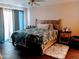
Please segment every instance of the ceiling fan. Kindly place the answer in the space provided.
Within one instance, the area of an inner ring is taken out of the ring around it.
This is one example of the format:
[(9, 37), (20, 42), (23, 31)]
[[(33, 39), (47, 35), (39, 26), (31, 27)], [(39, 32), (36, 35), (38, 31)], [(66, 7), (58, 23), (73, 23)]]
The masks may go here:
[(45, 0), (29, 0), (28, 3), (28, 4), (32, 6), (35, 5), (39, 6), (41, 5), (37, 2), (43, 2)]

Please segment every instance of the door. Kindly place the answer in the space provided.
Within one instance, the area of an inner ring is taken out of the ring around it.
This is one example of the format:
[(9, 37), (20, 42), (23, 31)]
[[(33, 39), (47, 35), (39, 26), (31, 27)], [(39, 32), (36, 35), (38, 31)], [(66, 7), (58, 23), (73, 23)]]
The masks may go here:
[(19, 11), (19, 30), (24, 30), (24, 12), (23, 11)]

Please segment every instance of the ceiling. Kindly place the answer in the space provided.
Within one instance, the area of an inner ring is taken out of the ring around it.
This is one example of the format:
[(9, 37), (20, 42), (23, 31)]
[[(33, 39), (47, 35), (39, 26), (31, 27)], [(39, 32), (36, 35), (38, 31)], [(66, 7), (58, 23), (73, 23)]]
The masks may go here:
[[(26, 3), (30, 0), (0, 0), (0, 6), (2, 4), (7, 5), (5, 4), (9, 5), (21, 7), (25, 7), (25, 9), (28, 5), (28, 3)], [(39, 6), (45, 6), (52, 5), (65, 3), (72, 2), (79, 2), (79, 0), (46, 0), (45, 1), (37, 2), (37, 3), (41, 5)]]

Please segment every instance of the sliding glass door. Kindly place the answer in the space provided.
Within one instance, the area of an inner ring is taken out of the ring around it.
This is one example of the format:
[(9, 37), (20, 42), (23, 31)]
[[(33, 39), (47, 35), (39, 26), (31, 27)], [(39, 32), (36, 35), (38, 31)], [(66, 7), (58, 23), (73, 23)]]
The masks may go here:
[(13, 10), (13, 20), (14, 18), (13, 23), (13, 28), (14, 26), (13, 30), (15, 31), (19, 30), (23, 30), (24, 28), (24, 11), (18, 10)]
[(24, 30), (24, 11), (18, 10), (7, 9), (3, 9), (4, 23), (4, 31), (5, 35), (4, 33), (5, 39), (6, 42), (9, 38), (10, 40), (11, 35), (13, 32), (14, 31), (20, 30)]
[(4, 21), (4, 27), (5, 37), (5, 41), (8, 40), (13, 32), (13, 25), (12, 14), (12, 10), (8, 9), (3, 9)]
[(19, 30), (24, 30), (24, 12), (23, 11), (19, 11)]

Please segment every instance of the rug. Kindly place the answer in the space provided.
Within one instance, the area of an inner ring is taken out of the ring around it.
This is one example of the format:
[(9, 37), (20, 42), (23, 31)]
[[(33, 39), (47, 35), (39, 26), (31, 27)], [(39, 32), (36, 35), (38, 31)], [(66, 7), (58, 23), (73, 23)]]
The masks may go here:
[(69, 46), (68, 46), (61, 44), (55, 43), (54, 45), (47, 49), (44, 53), (45, 54), (49, 56), (54, 57), (60, 59), (65, 59), (66, 56), (69, 49)]

